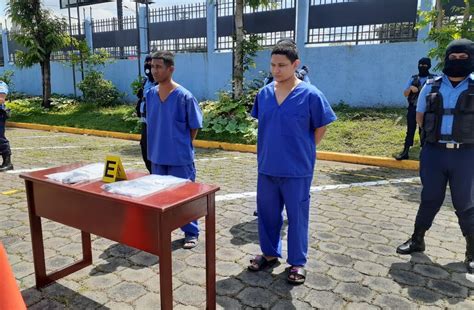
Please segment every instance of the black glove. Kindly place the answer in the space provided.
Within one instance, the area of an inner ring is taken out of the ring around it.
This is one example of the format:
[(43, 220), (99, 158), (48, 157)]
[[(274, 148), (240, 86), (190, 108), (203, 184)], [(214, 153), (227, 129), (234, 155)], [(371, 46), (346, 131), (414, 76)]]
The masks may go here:
[(137, 92), (137, 93), (136, 95), (138, 99), (142, 99), (143, 97), (143, 88), (140, 88)]

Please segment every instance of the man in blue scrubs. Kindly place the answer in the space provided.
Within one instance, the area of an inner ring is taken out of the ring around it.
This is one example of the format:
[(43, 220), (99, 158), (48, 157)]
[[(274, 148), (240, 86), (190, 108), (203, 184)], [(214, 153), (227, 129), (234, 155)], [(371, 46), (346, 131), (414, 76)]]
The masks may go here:
[[(199, 128), (202, 128), (202, 114), (197, 101), (189, 91), (174, 81), (172, 77), (175, 68), (173, 52), (162, 51), (152, 54), (151, 71), (154, 79), (159, 85), (150, 89), (145, 95), (146, 100), (147, 122), (148, 158), (152, 164), (152, 174), (168, 175), (195, 180), (196, 174), (194, 163), (194, 151), (192, 143), (196, 136)], [(180, 228), (185, 232), (184, 248), (194, 248), (198, 242), (199, 230), (197, 221), (194, 221)]]
[(431, 226), (435, 217), (443, 203), (445, 196), (447, 184), (449, 182), (452, 199), (461, 230), (466, 240), (465, 264), (469, 273), (473, 273), (474, 269), (474, 73), (474, 42), (464, 39), (452, 41), (447, 47), (444, 66), (443, 75), (428, 81), (419, 96), (417, 108), (417, 123), (422, 127), (425, 143), (421, 151), (420, 164), (420, 175), (423, 187), (421, 195), (421, 201), (416, 218), (414, 232), (411, 238), (396, 249), (399, 254), (408, 254), (425, 251), (424, 234)]
[(4, 82), (0, 80), (0, 153), (2, 157), (3, 161), (0, 167), (0, 172), (11, 170), (14, 168), (11, 162), (11, 150), (8, 139), (5, 136), (5, 124), (8, 117), (7, 109), (5, 105), (6, 97), (8, 93), (8, 85)]
[(294, 73), (300, 63), (296, 46), (287, 44), (278, 44), (272, 49), (271, 68), (274, 81), (261, 89), (257, 95), (251, 115), (259, 120), (258, 137), (258, 169), (257, 202), (259, 238), (262, 255), (257, 255), (248, 267), (250, 271), (262, 270), (276, 263), (281, 254), (281, 240), (280, 235), (283, 222), (283, 208), (285, 205), (288, 221), (288, 262), (290, 266), (288, 270), (288, 281), (293, 284), (302, 284), (306, 277), (305, 265), (307, 261), (310, 190), (316, 158), (316, 146), (322, 139), (328, 124), (334, 121), (336, 117), (324, 95), (314, 86), (298, 79)]

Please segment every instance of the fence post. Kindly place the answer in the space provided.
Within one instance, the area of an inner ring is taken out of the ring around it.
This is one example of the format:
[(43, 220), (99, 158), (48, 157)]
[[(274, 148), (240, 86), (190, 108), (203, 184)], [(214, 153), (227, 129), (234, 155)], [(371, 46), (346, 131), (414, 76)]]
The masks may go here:
[(308, 39), (308, 22), (309, 16), (310, 0), (296, 0), (296, 10), (295, 33), (295, 42), (296, 40), (298, 51), (302, 52)]
[(140, 6), (138, 12), (138, 21), (139, 33), (140, 53), (139, 57), (140, 59), (140, 63), (143, 64), (146, 56), (151, 52), (148, 49), (148, 44), (149, 40), (148, 35), (147, 8), (144, 6)]
[[(429, 30), (431, 29), (432, 25), (430, 25), (428, 26), (418, 30), (417, 39), (418, 42), (422, 42), (424, 40), (428, 38)], [(433, 7), (433, 1), (422, 0), (420, 3), (420, 11), (427, 12), (431, 11)], [(419, 18), (421, 22), (422, 17), (420, 15)]]
[(208, 56), (214, 52), (216, 48), (216, 37), (217, 29), (216, 25), (217, 23), (216, 4), (212, 1), (208, 1), (207, 4), (207, 50)]
[(84, 21), (84, 30), (85, 40), (90, 50), (93, 51), (93, 36), (92, 21), (88, 18), (90, 17), (86, 17)]
[(9, 64), (9, 57), (8, 38), (8, 34), (6, 29), (2, 29), (2, 43), (4, 62), (4, 67), (7, 67)]

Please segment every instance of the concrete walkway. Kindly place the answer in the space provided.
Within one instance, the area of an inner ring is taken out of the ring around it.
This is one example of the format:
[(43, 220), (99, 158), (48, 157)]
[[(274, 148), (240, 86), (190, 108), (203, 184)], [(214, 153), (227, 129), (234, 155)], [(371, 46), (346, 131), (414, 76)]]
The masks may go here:
[[(411, 256), (400, 256), (395, 253), (395, 247), (407, 239), (412, 230), (421, 188), (416, 172), (319, 161), (313, 182), (310, 223), (310, 244), (307, 282), (297, 287), (286, 284), (285, 258), (272, 270), (255, 274), (245, 271), (250, 258), (259, 252), (256, 218), (252, 214), (255, 208), (256, 171), (256, 156), (252, 154), (214, 150), (196, 150), (197, 181), (219, 185), (222, 189), (217, 194), (217, 293), (218, 307), (226, 309), (269, 308), (274, 309), (362, 309), (391, 308), (396, 309), (439, 308), (474, 309), (474, 283), (467, 278), (463, 264), (465, 245), (452, 207), (448, 190), (446, 203), (427, 236), (427, 252)], [(13, 148), (13, 161), (16, 171), (0, 175), (0, 239), (5, 247), (26, 303), (33, 309), (159, 309), (159, 258), (102, 238), (93, 238), (93, 265), (69, 276), (40, 291), (35, 290), (29, 226), (24, 185), (17, 172), (60, 165), (78, 161), (89, 162), (101, 162), (108, 154), (121, 156), (126, 169), (144, 170), (139, 151), (138, 142), (122, 140), (20, 129), (6, 129)], [(175, 309), (203, 309), (205, 305), (204, 240), (193, 250), (180, 249), (182, 234), (177, 230), (174, 235), (173, 272)], [(80, 232), (44, 219), (43, 224), (48, 270), (63, 266), (81, 257)]]

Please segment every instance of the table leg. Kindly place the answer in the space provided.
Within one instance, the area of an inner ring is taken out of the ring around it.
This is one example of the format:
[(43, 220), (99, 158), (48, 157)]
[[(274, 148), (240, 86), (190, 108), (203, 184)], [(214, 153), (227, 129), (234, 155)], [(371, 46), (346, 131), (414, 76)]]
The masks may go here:
[(36, 215), (35, 205), (33, 191), (33, 183), (29, 181), (26, 181), (26, 187), (31, 234), (34, 265), (35, 273), (36, 287), (40, 288), (83, 268), (92, 264), (92, 259), (91, 238), (89, 233), (81, 232), (83, 255), (83, 259), (61, 269), (48, 274), (46, 272), (44, 249), (44, 245), (42, 231), (41, 217)]
[(36, 215), (33, 194), (33, 183), (29, 181), (26, 181), (26, 190), (28, 205), (28, 209), (30, 225), (31, 236), (33, 256), (34, 265), (35, 273), (36, 287), (39, 288), (47, 284), (48, 280), (46, 275), (46, 271), (43, 239), (42, 230), (41, 218)]
[(206, 278), (207, 306), (206, 308), (211, 310), (216, 309), (216, 263), (215, 254), (216, 250), (215, 237), (215, 197), (214, 193), (207, 196), (207, 206), (208, 212), (206, 216), (205, 224), (206, 228)]
[(172, 265), (171, 242), (171, 231), (165, 230), (161, 236), (159, 261), (160, 279), (161, 310), (166, 310), (173, 308), (173, 298), (172, 293), (173, 289), (172, 284)]

